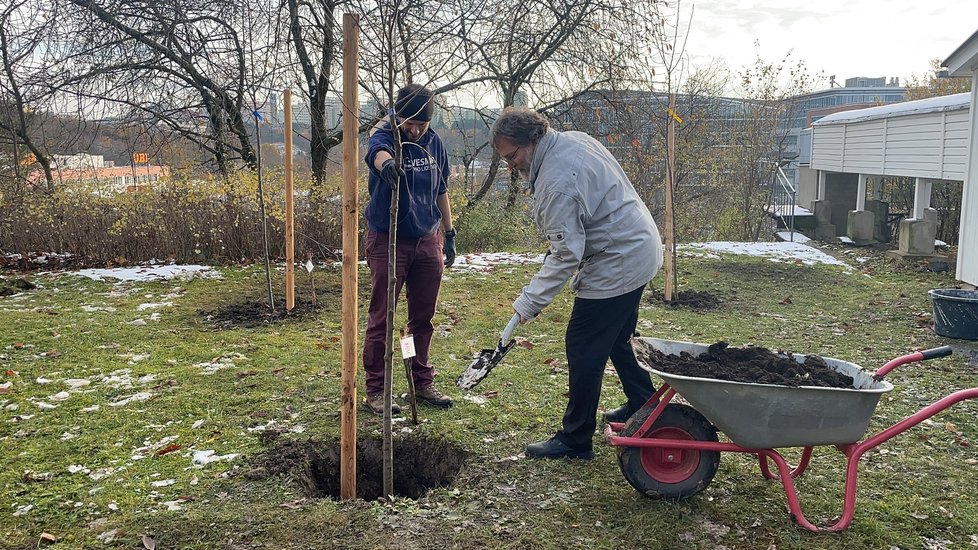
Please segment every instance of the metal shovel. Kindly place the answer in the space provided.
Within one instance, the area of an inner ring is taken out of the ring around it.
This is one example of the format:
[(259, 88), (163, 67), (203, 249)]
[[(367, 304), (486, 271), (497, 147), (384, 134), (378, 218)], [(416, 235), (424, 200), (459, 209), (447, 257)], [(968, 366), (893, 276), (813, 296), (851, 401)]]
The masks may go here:
[(510, 338), (521, 317), (517, 312), (511, 319), (502, 332), (496, 348), (482, 349), (476, 358), (456, 380), (456, 386), (461, 389), (466, 390), (472, 389), (486, 377), (489, 373), (515, 345), (516, 341)]

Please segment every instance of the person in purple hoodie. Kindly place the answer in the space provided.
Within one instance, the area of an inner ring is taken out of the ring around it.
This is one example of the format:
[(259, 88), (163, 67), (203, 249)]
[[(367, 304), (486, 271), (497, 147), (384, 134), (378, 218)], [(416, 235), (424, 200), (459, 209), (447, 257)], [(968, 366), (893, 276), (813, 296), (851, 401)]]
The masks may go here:
[[(367, 225), (366, 242), (366, 257), (371, 276), (371, 296), (362, 358), (366, 377), (366, 404), (376, 414), (383, 415), (383, 400), (388, 292), (390, 209), (393, 189), (399, 190), (396, 236), (396, 297), (406, 284), (408, 332), (413, 336), (416, 353), (411, 368), (418, 401), (440, 408), (450, 408), (454, 402), (434, 385), (435, 370), (428, 360), (433, 328), (432, 323), (444, 268), (455, 262), (455, 236), (448, 193), (449, 167), (446, 152), (440, 137), (429, 127), (434, 108), (434, 96), (430, 89), (411, 83), (398, 91), (394, 109), (400, 140), (400, 167), (394, 159), (397, 141), (389, 123), (384, 124), (369, 139), (365, 161), (369, 169), (368, 189), (370, 197), (365, 213)], [(394, 402), (391, 412), (399, 414), (400, 408)]]

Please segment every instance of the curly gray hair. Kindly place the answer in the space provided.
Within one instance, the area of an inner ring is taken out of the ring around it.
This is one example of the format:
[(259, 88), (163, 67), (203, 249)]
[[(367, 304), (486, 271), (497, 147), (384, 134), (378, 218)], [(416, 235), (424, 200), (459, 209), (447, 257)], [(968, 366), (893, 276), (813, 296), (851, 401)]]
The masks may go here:
[(549, 123), (545, 117), (531, 109), (519, 107), (506, 107), (494, 122), (490, 130), (490, 143), (495, 147), (498, 139), (502, 138), (519, 147), (524, 147), (536, 142), (548, 131)]

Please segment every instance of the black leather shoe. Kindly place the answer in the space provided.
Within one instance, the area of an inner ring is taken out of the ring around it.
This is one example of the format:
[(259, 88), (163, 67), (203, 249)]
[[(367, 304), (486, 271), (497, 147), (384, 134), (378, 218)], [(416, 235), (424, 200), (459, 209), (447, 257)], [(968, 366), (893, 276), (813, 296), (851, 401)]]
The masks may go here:
[(631, 411), (626, 403), (617, 408), (606, 411), (602, 414), (602, 419), (607, 423), (615, 422), (616, 423), (625, 423), (634, 411)]
[(564, 458), (562, 457), (590, 460), (594, 457), (592, 449), (582, 450), (577, 450), (570, 447), (555, 437), (544, 441), (527, 445), (525, 451), (526, 456), (532, 458)]

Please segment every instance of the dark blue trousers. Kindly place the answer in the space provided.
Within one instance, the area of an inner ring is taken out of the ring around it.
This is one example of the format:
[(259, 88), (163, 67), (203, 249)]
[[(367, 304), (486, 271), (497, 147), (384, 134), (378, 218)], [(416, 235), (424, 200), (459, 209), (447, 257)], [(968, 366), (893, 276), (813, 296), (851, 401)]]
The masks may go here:
[(591, 449), (603, 375), (609, 357), (620, 378), (630, 409), (637, 410), (653, 395), (654, 391), (649, 372), (639, 367), (629, 340), (634, 334), (637, 323), (639, 305), (644, 286), (624, 295), (605, 299), (575, 299), (565, 338), (565, 347), (568, 364), (569, 382), (569, 399), (563, 419), (563, 428), (555, 436), (569, 446), (577, 450)]

